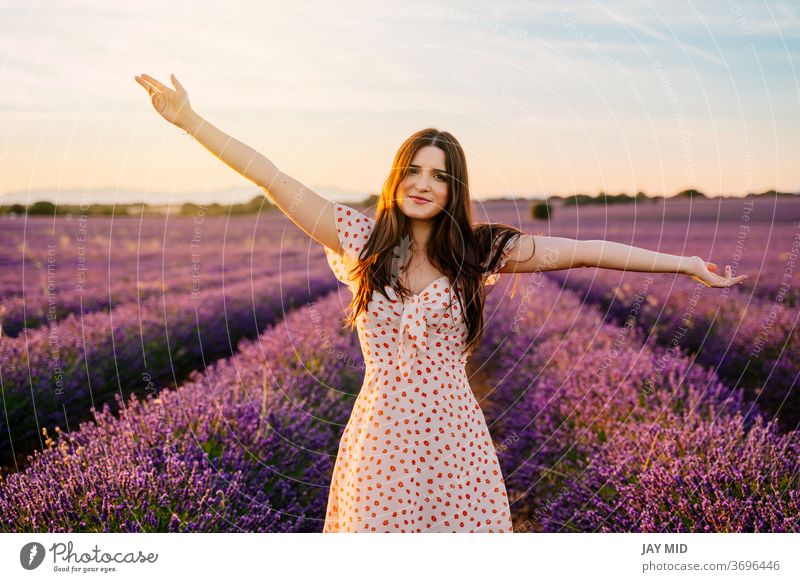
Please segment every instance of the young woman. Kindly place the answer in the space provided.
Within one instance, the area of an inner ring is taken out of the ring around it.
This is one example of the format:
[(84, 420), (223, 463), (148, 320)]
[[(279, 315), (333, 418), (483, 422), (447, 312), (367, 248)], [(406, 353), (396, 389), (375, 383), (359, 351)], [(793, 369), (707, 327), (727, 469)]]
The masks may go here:
[(134, 78), (149, 92), (153, 106), (163, 118), (184, 130), (233, 169), (259, 186), (294, 223), (323, 245), (332, 271), (354, 292), (348, 324), (357, 326), (366, 365), (364, 382), (340, 442), (330, 490), (323, 532), (511, 532), (512, 522), (504, 482), (484, 417), (471, 391), (465, 371), (466, 360), (482, 336), (485, 286), (494, 284), (501, 273), (517, 273), (585, 267), (686, 274), (712, 287), (728, 287), (745, 279), (746, 275), (733, 277), (729, 265), (723, 278), (715, 273), (716, 265), (696, 257), (675, 256), (613, 242), (530, 235), (504, 224), (473, 224), (465, 155), (453, 135), (429, 127), (410, 136), (398, 149), (373, 219), (348, 206), (326, 200), (281, 171), (264, 156), (211, 125), (192, 110), (186, 90), (172, 74), (173, 90), (146, 74)]

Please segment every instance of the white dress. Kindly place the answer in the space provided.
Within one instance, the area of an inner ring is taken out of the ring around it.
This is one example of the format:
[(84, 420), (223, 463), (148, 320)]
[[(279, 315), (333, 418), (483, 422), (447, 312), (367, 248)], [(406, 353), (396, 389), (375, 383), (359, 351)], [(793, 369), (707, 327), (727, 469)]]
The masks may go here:
[[(366, 311), (358, 315), (357, 328), (365, 364), (363, 384), (341, 438), (331, 483), (323, 532), (512, 532), (512, 523), (504, 480), (482, 410), (473, 394), (465, 370), (466, 359), (462, 344), (468, 330), (455, 296), (451, 310), (447, 308), (452, 290), (448, 278), (442, 277), (405, 302), (388, 286), (389, 299), (376, 291)], [(375, 220), (350, 207), (336, 203), (337, 232), (344, 251), (342, 255), (325, 246), (327, 261), (338, 279), (353, 289), (355, 284), (348, 275), (370, 234)], [(517, 237), (507, 243), (497, 268), (485, 277), (485, 284), (493, 285)]]

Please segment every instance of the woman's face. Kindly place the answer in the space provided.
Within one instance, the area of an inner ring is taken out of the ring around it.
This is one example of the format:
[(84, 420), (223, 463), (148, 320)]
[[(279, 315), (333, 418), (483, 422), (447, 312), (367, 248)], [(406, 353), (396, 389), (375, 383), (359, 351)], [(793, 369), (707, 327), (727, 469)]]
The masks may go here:
[(398, 203), (402, 212), (409, 218), (423, 220), (432, 218), (439, 214), (446, 206), (448, 199), (448, 182), (445, 170), (445, 155), (443, 150), (434, 146), (425, 146), (416, 152), (411, 162), (406, 176), (401, 182), (398, 189)]

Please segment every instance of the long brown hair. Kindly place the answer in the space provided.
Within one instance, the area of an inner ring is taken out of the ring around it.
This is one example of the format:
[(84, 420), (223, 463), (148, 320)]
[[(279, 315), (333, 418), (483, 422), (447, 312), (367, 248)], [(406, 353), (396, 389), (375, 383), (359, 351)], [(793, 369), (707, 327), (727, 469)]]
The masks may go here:
[[(412, 293), (393, 272), (401, 242), (406, 236), (410, 237), (410, 223), (399, 207), (397, 201), (397, 187), (406, 176), (416, 152), (427, 145), (440, 148), (445, 154), (448, 194), (446, 206), (434, 219), (435, 223), (427, 248), (427, 258), (440, 272), (450, 280), (460, 303), (468, 331), (465, 341), (465, 352), (471, 353), (480, 340), (484, 330), (484, 317), (485, 291), (482, 279), (486, 273), (494, 268), (500, 259), (500, 253), (509, 239), (523, 233), (512, 226), (500, 223), (482, 223), (473, 225), (466, 159), (462, 147), (452, 134), (432, 128), (426, 128), (415, 133), (405, 140), (398, 150), (378, 201), (375, 223), (352, 274), (357, 283), (347, 323), (352, 329), (359, 314), (367, 308), (375, 290), (385, 295), (384, 287), (392, 287), (398, 296), (409, 297)], [(498, 249), (490, 258), (493, 247)]]

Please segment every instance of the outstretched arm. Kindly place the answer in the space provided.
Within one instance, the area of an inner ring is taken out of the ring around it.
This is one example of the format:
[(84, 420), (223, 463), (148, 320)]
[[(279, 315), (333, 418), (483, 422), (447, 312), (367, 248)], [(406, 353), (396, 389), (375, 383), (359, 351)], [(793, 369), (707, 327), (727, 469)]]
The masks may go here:
[(184, 128), (192, 137), (223, 162), (262, 189), (268, 196), (293, 222), (310, 236), (319, 242), (334, 249), (339, 249), (340, 244), (336, 231), (333, 204), (289, 175), (278, 169), (273, 162), (246, 144), (228, 135), (195, 113), (186, 123)]
[(300, 228), (317, 241), (336, 250), (341, 250), (336, 228), (334, 204), (278, 169), (274, 163), (252, 148), (225, 133), (200, 116), (191, 108), (186, 91), (174, 75), (171, 76), (175, 91), (148, 75), (144, 74), (134, 79), (150, 93), (153, 106), (168, 121), (185, 131), (224, 163), (265, 191), (269, 198)]
[(730, 266), (726, 266), (724, 277), (716, 274), (717, 264), (710, 262), (706, 262), (698, 256), (687, 257), (654, 251), (617, 242), (601, 240), (579, 240), (562, 237), (538, 236), (523, 234), (512, 250), (508, 262), (501, 272), (527, 272), (557, 270), (578, 267), (591, 267), (640, 272), (675, 273), (687, 275), (710, 287), (727, 287), (741, 282), (749, 276), (745, 275), (733, 277)]
[(654, 251), (617, 242), (600, 240), (581, 241), (580, 246), (582, 250), (581, 256), (582, 266), (640, 272), (675, 273), (687, 275), (710, 287), (728, 287), (743, 281), (748, 275), (733, 277), (730, 265), (726, 265), (724, 277), (716, 274), (717, 264), (708, 262), (697, 256), (683, 256)]

